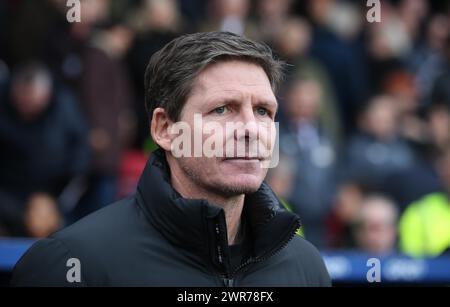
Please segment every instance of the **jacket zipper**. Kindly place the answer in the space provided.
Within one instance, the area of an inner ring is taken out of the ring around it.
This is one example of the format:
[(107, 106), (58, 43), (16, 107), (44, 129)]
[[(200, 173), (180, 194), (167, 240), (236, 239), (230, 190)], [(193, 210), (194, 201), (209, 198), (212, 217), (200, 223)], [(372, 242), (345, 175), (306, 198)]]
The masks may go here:
[[(225, 268), (225, 272), (227, 272), (226, 274), (221, 274), (221, 276), (222, 282), (225, 287), (233, 287), (235, 281), (231, 278), (229, 278), (228, 270)], [(214, 230), (217, 238), (217, 242), (223, 242), (224, 240), (222, 232), (220, 231), (220, 227), (218, 222), (216, 222), (214, 226)], [(224, 261), (222, 254), (222, 246), (219, 244), (217, 244), (216, 247), (217, 259), (219, 263), (225, 267)]]
[(223, 281), (225, 287), (233, 287), (234, 285), (234, 279), (237, 273), (248, 265), (261, 262), (266, 260), (274, 256), (279, 253), (282, 249), (286, 247), (289, 243), (295, 236), (296, 235), (296, 231), (300, 226), (299, 222), (297, 220), (295, 223), (295, 227), (294, 231), (292, 231), (291, 235), (285, 240), (283, 242), (278, 248), (271, 253), (262, 257), (256, 258), (251, 258), (237, 267), (231, 274), (227, 275), (222, 275), (222, 283)]
[(223, 277), (222, 280), (223, 283), (225, 287), (233, 287), (234, 285), (234, 279), (232, 278)]

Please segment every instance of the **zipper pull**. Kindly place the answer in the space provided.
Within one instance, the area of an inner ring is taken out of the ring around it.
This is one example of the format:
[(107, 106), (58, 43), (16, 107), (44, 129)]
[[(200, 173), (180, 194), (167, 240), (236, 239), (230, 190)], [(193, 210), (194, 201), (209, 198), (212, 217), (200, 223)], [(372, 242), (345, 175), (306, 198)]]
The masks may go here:
[(233, 287), (234, 285), (234, 279), (230, 278), (224, 278), (222, 279), (225, 287)]

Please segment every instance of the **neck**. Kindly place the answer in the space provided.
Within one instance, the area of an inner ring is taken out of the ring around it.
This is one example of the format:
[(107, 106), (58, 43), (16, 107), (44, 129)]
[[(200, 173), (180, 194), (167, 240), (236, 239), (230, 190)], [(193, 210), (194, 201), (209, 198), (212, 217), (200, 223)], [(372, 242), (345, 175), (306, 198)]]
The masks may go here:
[(178, 167), (177, 163), (170, 163), (171, 158), (166, 160), (168, 160), (171, 176), (171, 185), (183, 198), (198, 199), (205, 199), (210, 203), (221, 207), (224, 211), (226, 220), (228, 244), (231, 245), (239, 243), (240, 238), (238, 234), (241, 222), (241, 216), (244, 203), (245, 194), (242, 194), (229, 197), (217, 194), (207, 190), (196, 184), (186, 176), (183, 173)]

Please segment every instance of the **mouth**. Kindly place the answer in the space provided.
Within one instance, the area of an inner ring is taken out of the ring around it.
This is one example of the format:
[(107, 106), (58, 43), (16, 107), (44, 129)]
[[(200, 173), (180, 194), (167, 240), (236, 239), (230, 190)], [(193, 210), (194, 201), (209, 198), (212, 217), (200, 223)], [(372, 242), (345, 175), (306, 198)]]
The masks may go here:
[(254, 162), (258, 162), (263, 160), (263, 159), (259, 157), (254, 157), (246, 156), (244, 157), (228, 157), (223, 160), (226, 161), (241, 161)]

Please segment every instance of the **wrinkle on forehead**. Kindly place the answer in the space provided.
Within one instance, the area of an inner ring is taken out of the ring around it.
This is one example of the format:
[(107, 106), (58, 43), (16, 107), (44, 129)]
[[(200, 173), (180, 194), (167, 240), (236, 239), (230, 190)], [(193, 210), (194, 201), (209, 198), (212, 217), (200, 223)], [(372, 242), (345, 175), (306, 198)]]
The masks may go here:
[(268, 101), (277, 104), (270, 82), (266, 74), (262, 68), (256, 64), (237, 60), (231, 60), (229, 61), (216, 63), (206, 68), (196, 79), (190, 97), (196, 96), (196, 101), (208, 101), (233, 97), (237, 100), (243, 100), (247, 99)]

